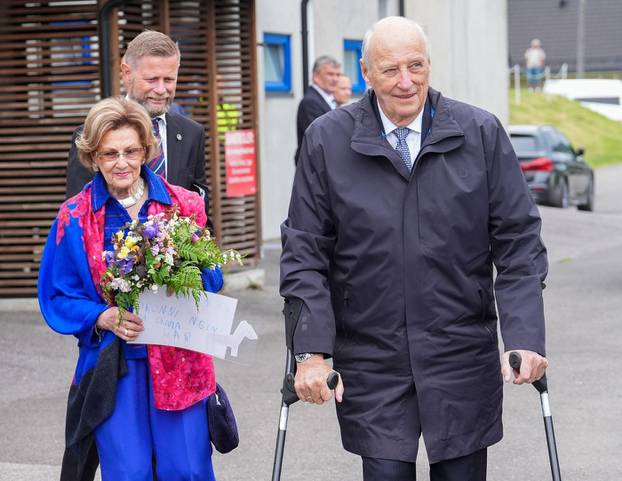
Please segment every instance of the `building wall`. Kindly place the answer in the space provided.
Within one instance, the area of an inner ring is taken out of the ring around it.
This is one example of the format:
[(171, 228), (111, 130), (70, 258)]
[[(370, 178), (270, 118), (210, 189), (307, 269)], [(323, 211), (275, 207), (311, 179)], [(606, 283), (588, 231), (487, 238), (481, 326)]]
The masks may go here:
[(508, 96), (507, 43), (506, 2), (497, 0), (438, 0), (431, 2), (424, 0), (407, 2), (406, 15), (420, 23), (428, 35), (430, 43), (432, 71), (430, 85), (447, 96), (474, 104), (495, 114), (506, 124), (509, 117)]
[(289, 34), (291, 38), (292, 92), (286, 93), (266, 93), (263, 84), (263, 49), (258, 47), (258, 72), (259, 84), (257, 88), (259, 104), (260, 148), (262, 227), (264, 240), (280, 237), (279, 226), (286, 216), (294, 173), (294, 155), (296, 148), (296, 116), (297, 106), (302, 96), (300, 16), (300, 3), (296, 1), (283, 2), (278, 0), (256, 1), (257, 40), (260, 45), (265, 32), (283, 34)]
[(370, 26), (378, 20), (378, 9), (369, 6), (379, 3), (375, 0), (350, 0), (346, 1), (330, 0), (312, 0), (314, 4), (313, 13), (315, 32), (313, 40), (315, 52), (310, 53), (315, 57), (325, 54), (330, 55), (343, 63), (343, 39), (362, 40), (365, 33)]
[[(518, 63), (524, 68), (524, 52), (533, 38), (539, 38), (547, 55), (547, 64), (556, 72), (563, 63), (567, 63), (571, 71), (575, 71), (577, 46), (577, 24), (579, 0), (508, 0), (508, 22), (510, 62)], [(622, 70), (622, 0), (590, 0), (585, 2), (585, 69), (598, 71), (607, 70)]]
[[(432, 86), (442, 91), (445, 95), (475, 104), (493, 112), (504, 122), (508, 120), (507, 90), (508, 84), (507, 65), (507, 0), (434, 0), (406, 0), (406, 16), (420, 22), (428, 34), (432, 47)], [(300, 1), (264, 0), (256, 3), (257, 21), (257, 39), (260, 44), (265, 32), (291, 35), (292, 70), (292, 92), (285, 94), (265, 93), (263, 83), (263, 51), (258, 52), (259, 83), (262, 209), (263, 240), (280, 237), (279, 226), (286, 216), (294, 171), (294, 154), (296, 147), (296, 110), (303, 93), (302, 78)], [(367, 29), (382, 15), (397, 15), (399, 6), (398, 0), (310, 0), (310, 65), (313, 58), (323, 54), (331, 55), (343, 62), (343, 39), (362, 39)]]

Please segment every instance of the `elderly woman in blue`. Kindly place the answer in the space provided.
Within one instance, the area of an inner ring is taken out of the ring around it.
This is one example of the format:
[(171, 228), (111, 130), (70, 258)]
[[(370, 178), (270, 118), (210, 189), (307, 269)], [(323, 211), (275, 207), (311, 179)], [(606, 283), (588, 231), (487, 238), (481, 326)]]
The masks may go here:
[[(160, 150), (152, 131), (150, 119), (143, 107), (129, 99), (111, 98), (99, 102), (89, 111), (82, 134), (76, 141), (82, 163), (97, 172), (93, 180), (78, 194), (64, 203), (50, 231), (41, 262), (39, 278), (39, 303), (46, 322), (58, 333), (74, 335), (78, 339), (79, 356), (69, 396), (66, 425), (66, 444), (61, 480), (92, 480), (99, 462), (103, 481), (151, 481), (155, 479), (170, 481), (214, 481), (208, 425), (207, 399), (216, 387), (212, 357), (203, 354), (172, 347), (129, 344), (143, 329), (142, 319), (128, 311), (119, 324), (117, 307), (108, 305), (102, 296), (100, 278), (106, 267), (102, 257), (103, 250), (112, 250), (111, 236), (134, 218), (145, 222), (147, 217), (176, 205), (182, 215), (194, 215), (197, 223), (205, 223), (204, 203), (198, 195), (168, 183), (145, 167), (145, 160), (155, 157)], [(203, 271), (204, 289), (214, 292), (220, 290), (223, 281), (220, 269)]]

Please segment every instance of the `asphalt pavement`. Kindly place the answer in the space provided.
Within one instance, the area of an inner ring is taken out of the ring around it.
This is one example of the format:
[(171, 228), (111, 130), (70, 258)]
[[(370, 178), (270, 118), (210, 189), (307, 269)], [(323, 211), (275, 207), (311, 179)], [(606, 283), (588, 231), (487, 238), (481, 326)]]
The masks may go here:
[[(598, 169), (596, 181), (596, 211), (591, 213), (542, 207), (543, 237), (549, 251), (550, 271), (545, 292), (550, 396), (563, 480), (618, 481), (622, 476), (622, 386), (617, 378), (622, 336), (622, 165)], [(63, 450), (64, 417), (67, 392), (75, 364), (76, 349), (74, 339), (53, 333), (44, 323), (39, 312), (24, 310), (0, 312), (0, 441), (0, 481), (47, 481), (57, 479)], [(281, 301), (278, 295), (278, 243), (266, 243), (261, 267), (267, 272), (264, 287), (227, 293), (239, 299), (238, 318), (251, 321), (259, 335), (254, 353), (246, 352), (240, 361), (217, 361), (217, 378), (226, 388), (236, 412), (242, 442), (237, 450), (227, 455), (213, 454), (218, 481), (270, 480), (280, 404), (279, 390), (283, 374), (285, 354)], [(353, 481), (361, 479), (360, 459), (342, 450), (333, 403), (319, 407), (296, 403), (290, 411), (283, 475), (283, 481), (325, 480)], [(508, 385), (505, 390), (504, 418), (505, 438), (489, 450), (489, 481), (539, 481), (551, 479), (538, 396), (532, 387)], [(417, 479), (429, 479), (422, 445)]]

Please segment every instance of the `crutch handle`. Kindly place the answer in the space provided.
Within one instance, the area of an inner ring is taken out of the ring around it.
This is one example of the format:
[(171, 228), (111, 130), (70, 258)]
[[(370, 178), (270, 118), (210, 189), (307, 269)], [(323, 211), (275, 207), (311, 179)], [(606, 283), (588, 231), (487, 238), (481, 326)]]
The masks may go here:
[[(509, 356), (509, 363), (512, 368), (516, 370), (520, 370), (521, 363), (522, 361), (521, 356), (518, 352), (512, 351)], [(547, 384), (546, 373), (543, 377), (538, 380), (533, 382), (532, 384), (537, 391), (541, 394), (548, 391)]]
[[(547, 388), (546, 376), (543, 376), (542, 378), (532, 383), (540, 394), (547, 444), (552, 477), (552, 481), (561, 481), (561, 475), (557, 451), (552, 417), (549, 402)], [(518, 370), (520, 369), (522, 359), (519, 353), (512, 351), (509, 356), (509, 363), (512, 368)]]
[(281, 390), (283, 396), (282, 399), (283, 403), (289, 406), (299, 400), (294, 388), (294, 374), (288, 372), (284, 379), (283, 387)]
[[(294, 387), (295, 378), (293, 374), (289, 373), (285, 376), (284, 384), (282, 390), (283, 398), (283, 402), (289, 406), (289, 405), (293, 404), (299, 400)], [(331, 371), (327, 378), (327, 385), (330, 390), (334, 390), (337, 386), (339, 381), (339, 374), (335, 371)]]
[(327, 386), (328, 386), (330, 390), (334, 390), (337, 386), (339, 381), (339, 374), (335, 371), (331, 371), (327, 378)]

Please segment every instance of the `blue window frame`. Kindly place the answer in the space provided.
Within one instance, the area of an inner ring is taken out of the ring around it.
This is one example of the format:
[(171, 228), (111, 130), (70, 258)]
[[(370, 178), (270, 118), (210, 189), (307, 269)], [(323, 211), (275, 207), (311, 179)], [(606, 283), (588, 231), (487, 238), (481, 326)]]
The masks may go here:
[(366, 88), (359, 62), (362, 56), (362, 40), (345, 39), (344, 42), (344, 65), (343, 63), (344, 73), (352, 80), (352, 93), (360, 93), (364, 92)]
[[(52, 38), (50, 48), (52, 63), (53, 67), (69, 66), (92, 65), (92, 60), (91, 45), (92, 39), (88, 36), (79, 36), (81, 41), (80, 45), (74, 45), (68, 49), (65, 45), (69, 38)], [(89, 22), (85, 20), (69, 20), (67, 21), (51, 22), (50, 25), (58, 26), (71, 25), (83, 25), (87, 26)], [(89, 80), (72, 80), (70, 81), (60, 81), (52, 82), (53, 85), (89, 84), (93, 83)], [(55, 44), (61, 44), (57, 47)]]
[(263, 40), (264, 64), (264, 87), (266, 92), (291, 92), (291, 65), (290, 42), (290, 35), (268, 33), (264, 33)]

